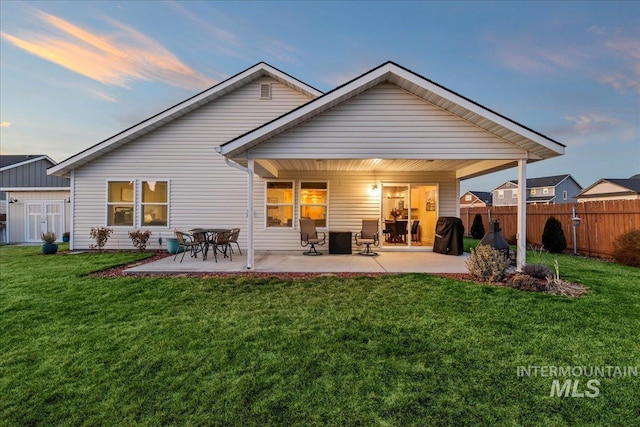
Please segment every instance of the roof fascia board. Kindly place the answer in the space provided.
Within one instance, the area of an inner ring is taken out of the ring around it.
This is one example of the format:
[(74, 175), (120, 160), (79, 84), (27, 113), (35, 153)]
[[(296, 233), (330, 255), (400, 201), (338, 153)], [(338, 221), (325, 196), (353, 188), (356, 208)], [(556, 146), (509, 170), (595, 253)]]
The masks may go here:
[(70, 187), (1, 187), (0, 191), (9, 192), (20, 192), (41, 191), (70, 191)]
[(296, 87), (303, 92), (320, 96), (321, 92), (314, 88), (263, 62), (261, 62), (253, 66), (204, 91), (161, 112), (75, 155), (63, 161), (57, 165), (47, 170), (48, 175), (54, 175), (61, 172), (66, 173), (73, 164), (97, 153), (109, 146), (123, 140), (133, 136), (139, 132), (178, 113), (179, 112), (207, 99), (216, 95), (225, 94), (225, 90), (253, 76), (258, 77), (265, 74), (270, 75), (278, 80), (288, 81), (292, 87)]
[(9, 165), (2, 168), (0, 168), (0, 172), (18, 167), (23, 166), (30, 163), (42, 160), (48, 160), (52, 165), (56, 165), (56, 162), (46, 155), (44, 155), (37, 157)]

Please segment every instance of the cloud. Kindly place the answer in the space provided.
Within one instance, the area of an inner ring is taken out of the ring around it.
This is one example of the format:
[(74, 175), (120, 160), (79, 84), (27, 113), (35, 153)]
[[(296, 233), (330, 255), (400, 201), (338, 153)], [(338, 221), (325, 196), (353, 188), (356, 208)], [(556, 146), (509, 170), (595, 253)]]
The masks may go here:
[(7, 128), (11, 126), (11, 122), (6, 121), (2, 121), (1, 123), (0, 121), (0, 128)]
[(586, 113), (576, 117), (566, 115), (565, 120), (574, 123), (573, 127), (576, 132), (583, 134), (599, 132), (619, 125), (620, 123), (617, 119), (592, 113)]
[(159, 43), (132, 28), (113, 20), (106, 20), (113, 27), (113, 33), (108, 35), (94, 34), (53, 15), (35, 10), (35, 16), (58, 33), (51, 35), (30, 33), (22, 38), (2, 32), (1, 37), (16, 46), (34, 55), (104, 84), (128, 88), (130, 83), (137, 80), (161, 82), (190, 90), (200, 90), (216, 82), (190, 68)]

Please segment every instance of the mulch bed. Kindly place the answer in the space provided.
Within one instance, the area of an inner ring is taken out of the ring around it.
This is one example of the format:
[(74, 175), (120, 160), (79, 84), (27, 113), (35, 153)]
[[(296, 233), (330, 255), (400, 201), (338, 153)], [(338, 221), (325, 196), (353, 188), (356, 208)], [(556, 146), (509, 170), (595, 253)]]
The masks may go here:
[[(278, 278), (284, 280), (291, 280), (312, 279), (320, 277), (341, 277), (345, 278), (356, 277), (373, 277), (398, 273), (361, 273), (355, 272), (321, 273), (277, 272), (261, 272), (247, 271), (249, 272), (189, 273), (178, 273), (169, 275), (173, 277), (221, 278), (226, 277)], [(126, 269), (152, 262), (171, 256), (165, 252), (153, 252), (153, 256), (141, 261), (126, 265), (118, 266), (90, 274), (89, 277), (131, 277), (132, 275), (124, 272)], [(545, 292), (550, 294), (577, 297), (587, 294), (588, 290), (584, 285), (562, 281), (556, 288)], [(438, 273), (433, 275), (480, 284), (485, 284), (505, 287), (509, 287), (507, 281), (501, 282), (477, 282), (467, 273)], [(135, 276), (148, 277), (159, 275), (146, 272), (145, 274), (135, 274)], [(507, 280), (512, 276), (510, 275)]]

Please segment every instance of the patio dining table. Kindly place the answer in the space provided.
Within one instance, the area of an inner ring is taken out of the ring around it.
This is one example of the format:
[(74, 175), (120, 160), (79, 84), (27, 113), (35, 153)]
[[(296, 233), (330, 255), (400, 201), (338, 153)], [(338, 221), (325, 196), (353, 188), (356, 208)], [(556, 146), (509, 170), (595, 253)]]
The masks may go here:
[(193, 237), (195, 241), (201, 243), (200, 249), (197, 251), (202, 252), (203, 256), (203, 260), (206, 260), (209, 248), (209, 245), (215, 244), (217, 234), (223, 232), (230, 232), (231, 230), (227, 228), (194, 228), (189, 230)]

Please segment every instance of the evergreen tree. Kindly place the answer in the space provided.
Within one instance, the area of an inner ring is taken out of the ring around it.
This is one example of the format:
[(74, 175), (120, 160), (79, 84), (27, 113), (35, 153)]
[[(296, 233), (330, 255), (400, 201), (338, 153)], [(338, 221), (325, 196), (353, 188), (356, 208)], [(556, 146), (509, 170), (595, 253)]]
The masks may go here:
[(484, 237), (485, 233), (485, 229), (483, 223), (482, 218), (480, 214), (476, 214), (474, 218), (472, 226), (470, 230), (471, 236), (476, 239), (481, 239)]
[(545, 249), (546, 249), (551, 253), (562, 253), (567, 246), (566, 240), (562, 226), (559, 220), (552, 216), (548, 218), (545, 224), (542, 236), (542, 243)]

